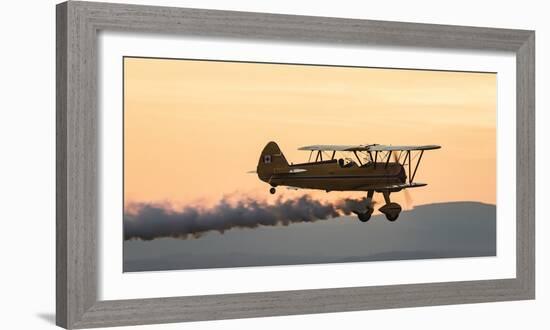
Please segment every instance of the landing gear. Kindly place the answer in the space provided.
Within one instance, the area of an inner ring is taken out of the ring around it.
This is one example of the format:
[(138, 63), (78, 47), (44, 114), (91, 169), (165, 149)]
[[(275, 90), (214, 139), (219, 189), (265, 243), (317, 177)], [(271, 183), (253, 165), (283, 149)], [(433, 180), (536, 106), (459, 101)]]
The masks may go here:
[[(396, 203), (391, 202), (390, 197), (390, 191), (383, 191), (384, 199), (386, 204), (379, 209), (380, 212), (384, 214), (387, 220), (393, 222), (398, 218), (400, 213), (402, 209), (400, 205)], [(358, 217), (361, 222), (365, 222), (369, 221), (374, 210), (372, 206), (372, 199), (375, 191), (368, 191), (367, 200), (367, 208), (365, 212), (353, 211)]]
[(276, 192), (276, 191), (275, 187), (271, 187), (269, 191), (271, 194), (275, 194)]
[(390, 194), (388, 191), (384, 191), (383, 193), (386, 204), (378, 210), (381, 212), (385, 215), (387, 220), (392, 222), (396, 220), (399, 216), (400, 213), (402, 209), (400, 205), (396, 203), (392, 203), (390, 199)]
[(368, 190), (367, 199), (367, 208), (365, 212), (354, 211), (354, 212), (358, 217), (361, 222), (366, 222), (370, 219), (374, 209), (372, 206), (372, 198), (374, 194), (373, 190), (369, 191)]
[[(390, 191), (382, 191), (384, 198), (386, 204), (379, 209), (380, 212), (384, 214), (387, 220), (393, 222), (398, 218), (400, 213), (402, 209), (400, 205), (390, 201)], [(374, 210), (372, 203), (372, 199), (374, 194), (374, 190), (370, 190), (372, 191), (368, 191), (367, 198), (367, 206), (365, 212), (357, 211), (353, 211), (358, 217), (361, 222), (365, 222), (369, 221)]]

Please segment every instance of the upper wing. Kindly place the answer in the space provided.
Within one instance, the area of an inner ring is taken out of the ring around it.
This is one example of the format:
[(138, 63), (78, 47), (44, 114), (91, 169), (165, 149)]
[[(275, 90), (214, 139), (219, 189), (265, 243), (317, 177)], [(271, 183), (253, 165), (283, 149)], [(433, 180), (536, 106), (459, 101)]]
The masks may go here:
[(368, 145), (312, 145), (308, 146), (304, 146), (297, 149), (299, 150), (318, 151), (367, 151), (368, 149)]
[(440, 146), (436, 145), (404, 146), (385, 145), (373, 144), (369, 145), (312, 145), (301, 147), (297, 150), (320, 151), (402, 151), (425, 150), (430, 150), (442, 148)]
[(369, 145), (367, 151), (404, 151), (425, 150), (429, 150), (438, 149), (442, 147), (438, 145), (431, 145), (409, 146), (403, 146), (383, 145)]

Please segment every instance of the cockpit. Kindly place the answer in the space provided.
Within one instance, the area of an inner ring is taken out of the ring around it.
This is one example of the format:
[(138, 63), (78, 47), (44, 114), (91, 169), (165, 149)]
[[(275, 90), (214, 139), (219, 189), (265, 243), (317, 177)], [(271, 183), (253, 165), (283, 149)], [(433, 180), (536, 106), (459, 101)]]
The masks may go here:
[(341, 168), (345, 168), (362, 167), (366, 165), (371, 162), (370, 158), (368, 153), (348, 151), (324, 150), (311, 150), (309, 156), (307, 163), (313, 163), (317, 164), (324, 163), (337, 163)]

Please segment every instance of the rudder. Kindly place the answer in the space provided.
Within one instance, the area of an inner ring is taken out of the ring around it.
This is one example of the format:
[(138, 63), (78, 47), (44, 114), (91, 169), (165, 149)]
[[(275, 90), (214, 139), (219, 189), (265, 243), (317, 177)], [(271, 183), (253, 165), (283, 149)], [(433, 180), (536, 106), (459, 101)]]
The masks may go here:
[(257, 167), (257, 171), (259, 178), (263, 181), (268, 182), (275, 170), (276, 169), (281, 170), (290, 167), (284, 155), (277, 144), (271, 140), (264, 148), (261, 154)]

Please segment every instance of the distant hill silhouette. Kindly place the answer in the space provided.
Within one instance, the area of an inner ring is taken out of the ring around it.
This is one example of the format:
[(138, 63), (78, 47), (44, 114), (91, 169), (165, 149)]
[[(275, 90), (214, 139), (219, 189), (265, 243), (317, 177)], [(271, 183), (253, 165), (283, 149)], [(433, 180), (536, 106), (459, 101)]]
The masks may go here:
[(183, 240), (170, 238), (166, 238), (149, 241), (124, 241), (124, 272), (141, 271), (259, 266), (351, 262), (487, 256), (494, 256), (496, 252), (496, 206), (475, 202), (453, 202), (418, 206), (411, 211), (403, 211), (396, 223), (388, 222), (383, 215), (373, 216), (369, 222), (361, 223), (354, 217), (343, 217), (309, 223), (303, 223), (274, 227), (262, 227), (251, 229), (233, 229), (222, 235), (216, 232), (211, 232), (200, 238)]

